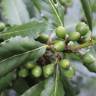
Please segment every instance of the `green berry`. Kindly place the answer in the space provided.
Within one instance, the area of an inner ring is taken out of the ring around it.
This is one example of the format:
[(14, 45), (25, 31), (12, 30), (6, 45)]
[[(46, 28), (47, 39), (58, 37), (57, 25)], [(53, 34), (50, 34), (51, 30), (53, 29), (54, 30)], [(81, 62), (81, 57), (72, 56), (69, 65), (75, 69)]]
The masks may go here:
[(28, 75), (29, 74), (27, 69), (23, 68), (24, 69), (20, 69), (18, 73), (19, 77), (26, 78)]
[(65, 47), (65, 42), (63, 41), (57, 40), (59, 41), (55, 42), (54, 47), (55, 50), (59, 52), (64, 51)]
[(64, 74), (65, 77), (70, 79), (73, 78), (74, 74), (75, 76), (75, 69), (71, 67), (67, 70), (63, 70)]
[(47, 34), (42, 34), (36, 39), (39, 41), (44, 43), (48, 41), (49, 37), (49, 35)]
[(39, 66), (35, 66), (32, 70), (32, 75), (37, 78), (41, 76), (42, 74), (42, 68)]
[(70, 61), (68, 59), (64, 59), (60, 61), (60, 66), (64, 69), (68, 69), (70, 66)]
[(52, 75), (54, 71), (54, 64), (49, 64), (43, 67), (43, 73), (45, 78), (46, 78)]
[(83, 55), (83, 60), (84, 64), (90, 64), (94, 63), (95, 59), (93, 55), (89, 53), (87, 53)]
[(2, 22), (0, 22), (0, 31), (1, 31), (5, 28), (5, 24)]
[(62, 26), (58, 26), (60, 27), (57, 27), (55, 32), (57, 37), (62, 38), (64, 39), (66, 34), (66, 29)]
[(31, 69), (35, 67), (36, 64), (32, 63), (34, 62), (29, 62), (24, 66), (28, 69)]
[(83, 22), (80, 22), (80, 23), (76, 25), (76, 30), (78, 33), (79, 31), (81, 35), (84, 36), (85, 35), (90, 31), (88, 25)]
[(80, 33), (78, 32), (73, 32), (69, 33), (69, 40), (72, 41), (78, 41), (80, 38)]

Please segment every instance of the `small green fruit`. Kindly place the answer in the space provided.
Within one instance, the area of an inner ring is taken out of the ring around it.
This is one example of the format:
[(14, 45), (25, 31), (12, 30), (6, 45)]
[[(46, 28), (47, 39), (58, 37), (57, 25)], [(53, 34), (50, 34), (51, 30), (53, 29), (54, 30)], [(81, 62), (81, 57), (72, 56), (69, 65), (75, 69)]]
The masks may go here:
[(94, 63), (95, 59), (93, 55), (89, 53), (87, 53), (83, 55), (83, 60), (84, 64), (90, 64)]
[(18, 73), (19, 77), (26, 78), (28, 75), (29, 74), (27, 69), (24, 68), (20, 70), (19, 71)]
[(80, 38), (80, 33), (78, 32), (73, 32), (69, 33), (69, 40), (74, 41), (78, 41)]
[(79, 31), (82, 36), (86, 35), (89, 31), (90, 31), (88, 25), (83, 22), (81, 22), (77, 24), (76, 26), (76, 30), (78, 33)]
[(45, 78), (46, 78), (52, 75), (54, 71), (54, 64), (49, 64), (43, 67), (43, 73)]
[(57, 40), (59, 41), (55, 42), (54, 47), (55, 50), (59, 52), (64, 51), (65, 47), (65, 42), (63, 41)]
[(24, 66), (28, 69), (31, 69), (35, 67), (36, 64), (32, 63), (34, 62), (29, 62)]
[(58, 26), (60, 27), (57, 27), (55, 32), (57, 36), (58, 37), (64, 39), (66, 34), (66, 31), (64, 27), (62, 26)]
[(68, 69), (70, 66), (70, 61), (68, 59), (64, 59), (60, 61), (60, 66), (64, 69)]
[(73, 78), (74, 74), (75, 76), (75, 69), (71, 67), (67, 70), (63, 70), (64, 74), (65, 77), (70, 79)]
[(37, 78), (41, 76), (42, 74), (42, 68), (39, 66), (35, 66), (32, 70), (32, 75)]
[(42, 34), (36, 39), (39, 41), (43, 43), (47, 42), (49, 38), (49, 35), (47, 34)]
[(5, 28), (5, 24), (2, 22), (0, 22), (0, 31), (1, 31)]

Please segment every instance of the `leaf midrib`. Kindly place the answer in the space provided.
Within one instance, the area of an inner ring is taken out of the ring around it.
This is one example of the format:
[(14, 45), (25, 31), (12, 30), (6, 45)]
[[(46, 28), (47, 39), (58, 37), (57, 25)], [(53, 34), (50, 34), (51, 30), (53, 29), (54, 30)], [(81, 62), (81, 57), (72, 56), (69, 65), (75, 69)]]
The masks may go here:
[(29, 51), (27, 51), (23, 53), (15, 55), (12, 56), (0, 61), (0, 63), (7, 61), (9, 59), (14, 58), (12, 57), (17, 57), (21, 55), (27, 54), (28, 53), (32, 53), (30, 52), (38, 50), (44, 47), (46, 48), (48, 46), (44, 45), (40, 47)]

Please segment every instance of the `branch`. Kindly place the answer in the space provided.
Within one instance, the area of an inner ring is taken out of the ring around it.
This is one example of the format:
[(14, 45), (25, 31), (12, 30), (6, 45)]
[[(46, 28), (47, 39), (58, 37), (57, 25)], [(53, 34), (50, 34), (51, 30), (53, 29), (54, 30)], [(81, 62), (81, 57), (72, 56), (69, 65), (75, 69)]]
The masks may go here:
[(91, 40), (85, 43), (78, 45), (71, 46), (73, 45), (67, 47), (70, 47), (68, 48), (74, 51), (77, 50), (88, 47), (92, 46), (96, 44), (96, 40), (94, 39)]

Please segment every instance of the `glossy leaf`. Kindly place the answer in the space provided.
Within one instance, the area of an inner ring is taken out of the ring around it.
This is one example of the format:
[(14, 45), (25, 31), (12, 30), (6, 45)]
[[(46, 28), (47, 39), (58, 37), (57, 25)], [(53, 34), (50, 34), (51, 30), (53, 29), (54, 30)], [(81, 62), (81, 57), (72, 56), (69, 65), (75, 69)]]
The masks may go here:
[(90, 29), (92, 30), (92, 23), (91, 10), (90, 5), (88, 0), (81, 0), (81, 2), (85, 15)]
[(30, 23), (28, 23), (21, 25), (15, 26), (10, 28), (8, 31), (0, 33), (0, 39), (5, 39), (3, 40), (10, 38), (11, 37), (20, 36), (24, 37), (27, 36), (35, 38), (37, 38), (40, 34), (41, 33), (46, 31), (48, 26), (47, 27), (47, 22), (45, 21), (38, 21), (33, 19)]
[(29, 14), (27, 10), (26, 5), (25, 5), (23, 0), (2, 0), (2, 5), (1, 5), (3, 10), (3, 14), (2, 12), (4, 19), (6, 19), (7, 23), (11, 24), (12, 25), (16, 24), (19, 25), (24, 23), (29, 22), (30, 18), (29, 19)]
[(37, 42), (32, 39), (25, 37), (27, 38), (15, 37), (17, 38), (13, 38), (8, 41), (2, 43), (0, 49), (0, 77), (1, 77), (11, 71), (14, 70), (14, 69), (22, 64), (24, 64), (29, 60), (36, 60), (44, 54), (46, 49), (46, 46), (42, 44)]

